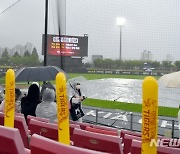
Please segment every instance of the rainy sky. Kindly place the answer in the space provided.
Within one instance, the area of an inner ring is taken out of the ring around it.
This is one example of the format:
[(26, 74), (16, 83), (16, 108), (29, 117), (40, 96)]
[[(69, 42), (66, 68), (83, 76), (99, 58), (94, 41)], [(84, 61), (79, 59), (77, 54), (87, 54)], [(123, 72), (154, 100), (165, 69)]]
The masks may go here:
[[(146, 50), (151, 52), (153, 56), (153, 60), (166, 60), (167, 55), (171, 55), (173, 60), (180, 60), (180, 42), (179, 44), (180, 36), (180, 0), (66, 0), (66, 35), (76, 35), (83, 36), (84, 34), (88, 34), (89, 40), (87, 61), (90, 61), (92, 55), (101, 55), (105, 58), (119, 59), (120, 33), (120, 29), (116, 24), (116, 17), (123, 17), (126, 19), (126, 23), (122, 28), (122, 60), (132, 59), (131, 60), (135, 59), (140, 60), (142, 51)], [(28, 42), (31, 42), (37, 49), (41, 56), (42, 44), (42, 35), (44, 32), (44, 22), (45, 0), (21, 0), (4, 12), (3, 11), (18, 0), (0, 0), (0, 47), (4, 48), (7, 47), (12, 48), (18, 44), (24, 45)], [(49, 0), (49, 22), (48, 34), (57, 34), (57, 19), (56, 12), (57, 10), (53, 3), (57, 0)]]

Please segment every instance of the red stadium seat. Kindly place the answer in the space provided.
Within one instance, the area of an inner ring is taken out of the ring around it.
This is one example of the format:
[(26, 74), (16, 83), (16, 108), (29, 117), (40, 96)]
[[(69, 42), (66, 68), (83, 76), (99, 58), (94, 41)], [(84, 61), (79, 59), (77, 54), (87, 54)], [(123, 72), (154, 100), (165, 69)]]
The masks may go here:
[(87, 126), (88, 127), (91, 127), (91, 124), (83, 122), (74, 121), (70, 121), (71, 124), (75, 124), (79, 125), (81, 129), (85, 130)]
[(75, 124), (70, 124), (70, 135), (71, 141), (73, 139), (73, 135), (74, 131), (75, 128), (80, 129), (81, 129), (79, 125)]
[[(178, 148), (167, 147), (163, 146), (163, 147), (158, 146), (157, 149), (157, 154), (180, 154), (180, 149)], [(142, 142), (137, 140), (132, 139), (134, 140), (132, 140), (131, 149), (131, 154), (141, 154), (141, 146)]]
[(124, 146), (123, 150), (124, 154), (128, 154), (130, 151), (130, 149), (132, 142), (133, 139), (141, 141), (141, 137), (131, 135), (127, 134), (125, 134), (124, 138), (124, 143), (123, 141), (124, 145)]
[(30, 150), (24, 148), (23, 142), (18, 129), (14, 128), (9, 128), (4, 126), (0, 126), (0, 153), (3, 154), (7, 153), (8, 154), (30, 154)]
[[(28, 128), (26, 124), (26, 122), (24, 118), (24, 116), (15, 116), (14, 123), (14, 128), (18, 128), (20, 133), (25, 147), (28, 148), (29, 146), (28, 140), (29, 136), (29, 132)], [(4, 113), (0, 113), (0, 125), (4, 125)]]
[(120, 134), (121, 139), (122, 137), (122, 142), (124, 142), (124, 135), (127, 134), (136, 136), (141, 137), (141, 133), (139, 132), (131, 131), (129, 130), (121, 129)]
[(47, 138), (40, 136), (36, 134), (34, 134), (31, 139), (30, 145), (31, 153), (32, 154), (104, 154), (104, 153), (91, 150), (81, 148), (73, 146), (63, 144), (56, 141), (51, 140)]
[(131, 145), (131, 147), (129, 147), (131, 152), (129, 153), (132, 154), (141, 154), (141, 141), (137, 140), (134, 140), (133, 138)]
[(85, 131), (86, 130), (92, 132), (103, 134), (115, 136), (118, 136), (117, 132), (106, 130), (92, 127), (86, 127)]
[(117, 128), (108, 127), (106, 126), (96, 125), (92, 125), (93, 128), (101, 129), (104, 130), (116, 132), (117, 136), (119, 136), (119, 132)]
[(123, 153), (121, 144), (121, 140), (120, 137), (108, 135), (102, 134), (91, 132), (84, 130), (79, 129), (75, 129), (74, 131), (73, 138), (74, 146), (76, 146), (93, 150), (115, 154), (121, 154)]
[(27, 117), (27, 123), (28, 127), (31, 119), (32, 119), (44, 122), (47, 122), (48, 124), (49, 120), (49, 119), (38, 117), (33, 116), (29, 115)]
[(29, 128), (31, 132), (31, 135), (36, 134), (52, 139), (58, 141), (58, 128), (57, 124), (48, 123), (32, 119), (31, 119), (29, 124)]

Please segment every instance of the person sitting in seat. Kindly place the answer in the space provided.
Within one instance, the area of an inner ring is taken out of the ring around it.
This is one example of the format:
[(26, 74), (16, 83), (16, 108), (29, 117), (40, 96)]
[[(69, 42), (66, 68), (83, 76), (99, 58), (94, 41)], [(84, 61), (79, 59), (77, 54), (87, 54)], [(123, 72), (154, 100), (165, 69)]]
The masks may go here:
[[(16, 113), (20, 113), (21, 111), (21, 98), (22, 94), (19, 88), (15, 88), (15, 111)], [(5, 108), (5, 98), (0, 105), (0, 111), (4, 112)]]
[(55, 97), (55, 91), (52, 89), (46, 88), (43, 93), (42, 96), (42, 102), (39, 104), (38, 105), (36, 109), (36, 116), (39, 117), (46, 118), (50, 120), (50, 122), (54, 122), (53, 121), (57, 120), (57, 109), (56, 105), (57, 106), (55, 102), (54, 103)]
[(21, 101), (21, 113), (23, 113), (26, 120), (27, 122), (27, 117), (28, 115), (35, 116), (36, 116), (35, 111), (37, 106), (40, 102), (40, 92), (39, 87), (35, 84), (31, 84), (33, 85), (29, 85), (31, 86), (29, 87), (27, 96), (23, 97)]

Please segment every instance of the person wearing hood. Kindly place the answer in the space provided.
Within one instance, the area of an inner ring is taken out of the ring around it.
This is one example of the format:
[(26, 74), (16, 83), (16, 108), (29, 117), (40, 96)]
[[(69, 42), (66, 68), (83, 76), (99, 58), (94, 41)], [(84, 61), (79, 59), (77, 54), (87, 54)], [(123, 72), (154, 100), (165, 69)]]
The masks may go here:
[(69, 103), (70, 101), (70, 114), (73, 121), (77, 121), (82, 122), (82, 118), (84, 115), (84, 113), (82, 109), (82, 103), (85, 98), (85, 96), (82, 91), (81, 88), (80, 82), (74, 82), (72, 86), (72, 84), (70, 84), (71, 88), (71, 92), (69, 98), (70, 98)]
[(21, 113), (23, 113), (26, 120), (27, 122), (27, 117), (28, 115), (35, 116), (36, 116), (35, 111), (37, 106), (40, 102), (40, 92), (39, 88), (36, 84), (32, 84), (28, 89), (28, 93), (27, 96), (23, 97), (21, 101)]
[(57, 120), (57, 109), (56, 105), (57, 106), (55, 102), (54, 103), (55, 97), (55, 91), (52, 89), (46, 88), (43, 93), (42, 96), (42, 102), (39, 104), (38, 105), (36, 109), (36, 116), (39, 117), (46, 118), (50, 120), (50, 122), (54, 122), (53, 121)]

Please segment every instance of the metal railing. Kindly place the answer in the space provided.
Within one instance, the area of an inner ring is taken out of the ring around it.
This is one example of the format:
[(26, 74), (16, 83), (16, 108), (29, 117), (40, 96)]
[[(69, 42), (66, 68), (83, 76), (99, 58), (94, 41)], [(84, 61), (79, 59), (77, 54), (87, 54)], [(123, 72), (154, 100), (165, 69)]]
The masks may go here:
[[(141, 128), (142, 118), (140, 113), (127, 112), (118, 110), (110, 110), (95, 108), (87, 107), (83, 107), (83, 108), (85, 112), (85, 116), (83, 117), (83, 121), (86, 122), (102, 125), (116, 128), (121, 129), (127, 129), (133, 131), (137, 131), (141, 132)], [(178, 138), (179, 136), (180, 126), (177, 121), (176, 118), (158, 116), (158, 135), (174, 138)]]

